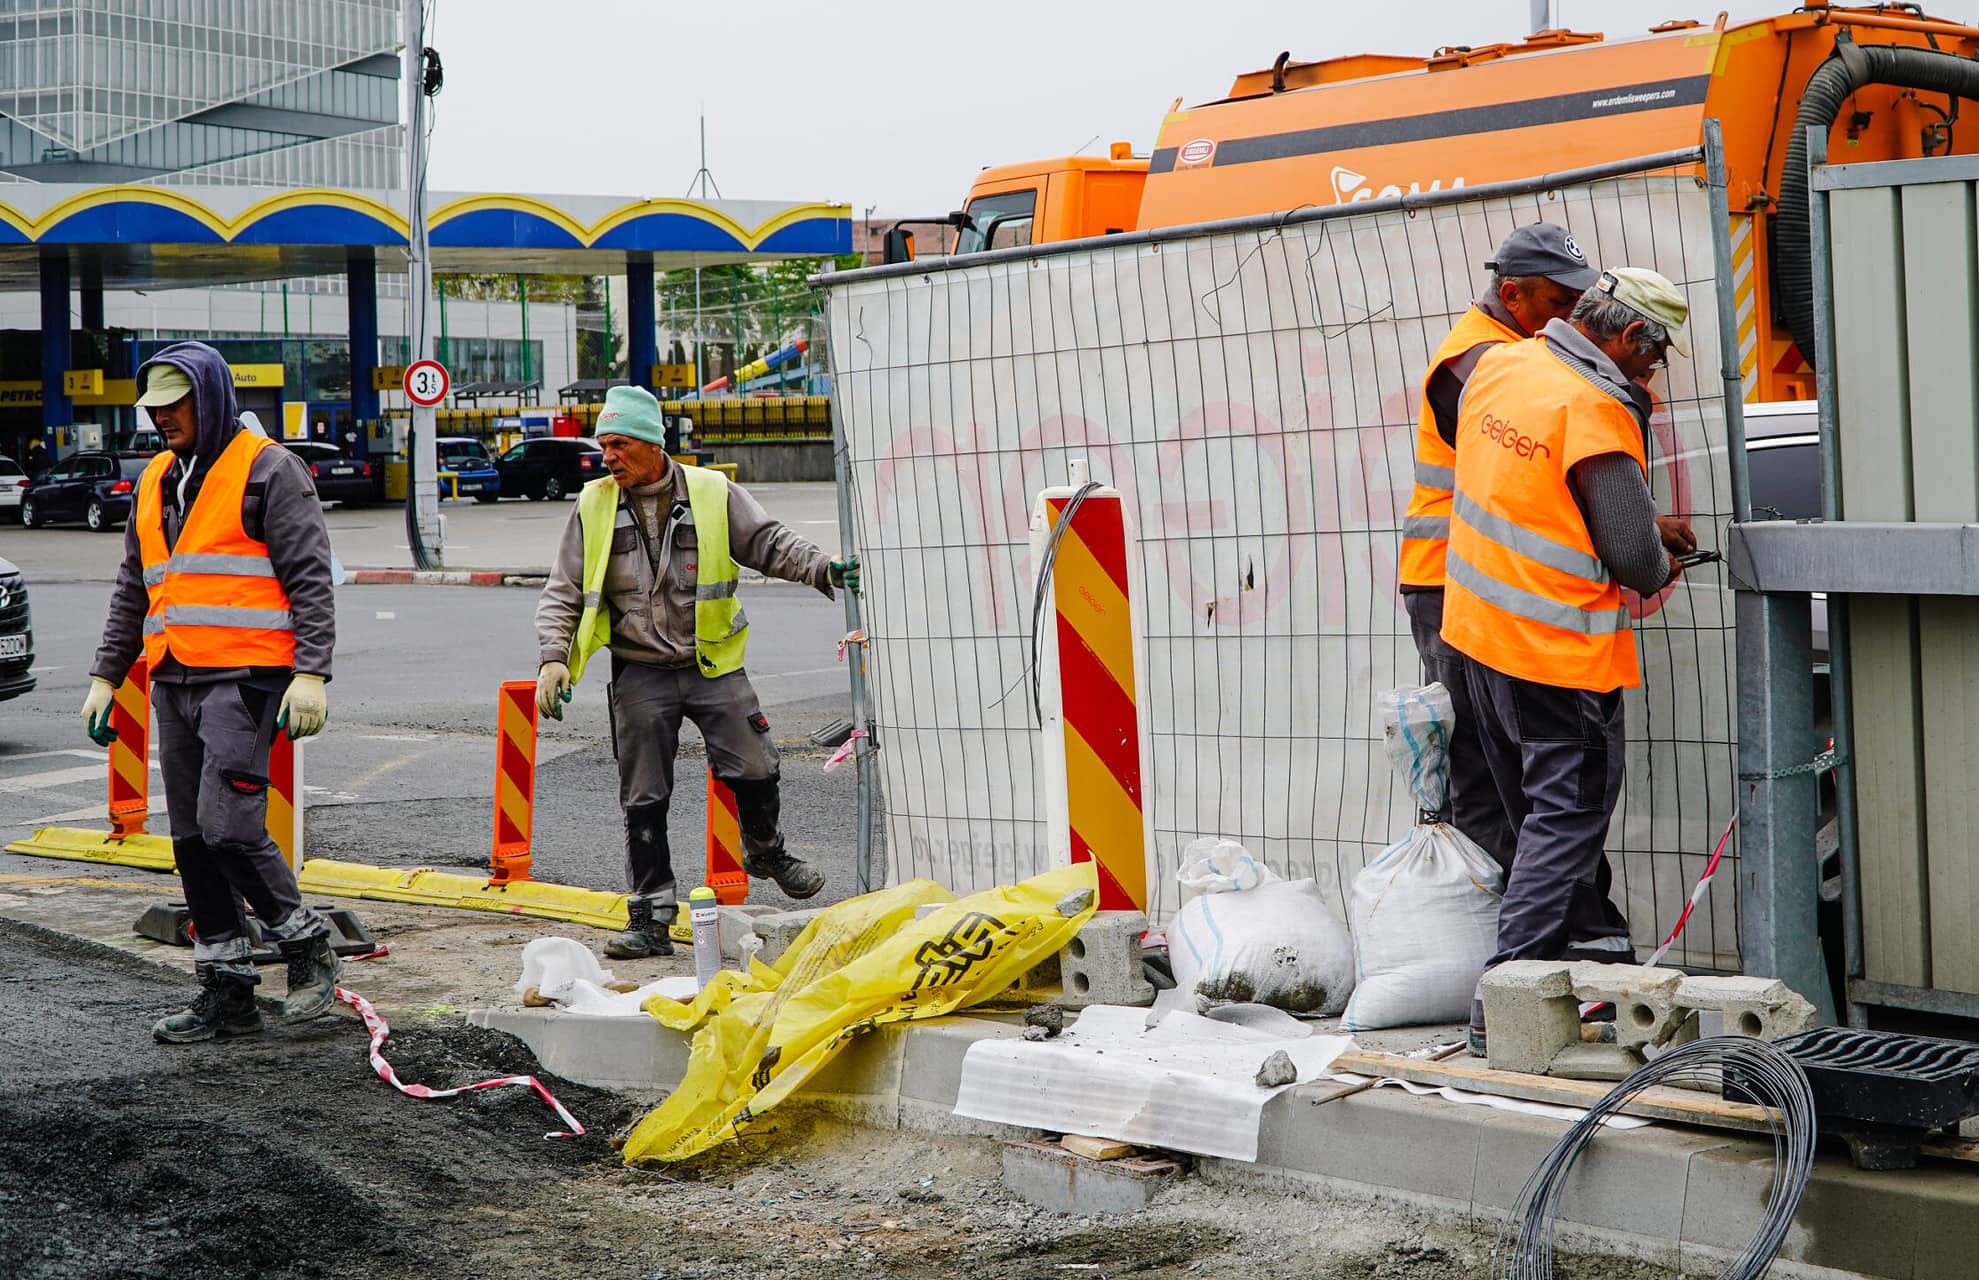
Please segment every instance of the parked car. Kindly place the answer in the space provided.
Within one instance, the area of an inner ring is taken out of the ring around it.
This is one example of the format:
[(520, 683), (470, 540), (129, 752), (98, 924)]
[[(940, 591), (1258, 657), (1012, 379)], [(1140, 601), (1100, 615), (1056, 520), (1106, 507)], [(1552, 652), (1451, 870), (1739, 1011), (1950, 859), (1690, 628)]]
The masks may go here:
[(32, 621), (24, 575), (12, 562), (0, 558), (0, 702), (31, 692), (36, 687), (36, 679), (31, 670), (34, 658)]
[[(1801, 520), (1822, 518), (1821, 469), (1817, 404), (1813, 400), (1748, 404), (1744, 408), (1748, 474), (1754, 520)], [(1825, 675), (1828, 665), (1828, 633), (1825, 594), (1815, 596), (1812, 617), (1814, 655), (1817, 671)]]
[(22, 495), (28, 482), (25, 472), (15, 460), (0, 454), (0, 521), (19, 521)]
[(513, 446), (501, 455), (497, 463), (503, 493), (530, 499), (558, 501), (573, 495), (585, 484), (606, 474), (602, 448), (594, 438), (550, 437), (526, 440)]
[(337, 501), (347, 508), (363, 507), (374, 497), (372, 469), (368, 462), (347, 457), (337, 446), (322, 442), (283, 442), (284, 446), (307, 463), (320, 501)]
[(152, 458), (148, 455), (80, 452), (55, 462), (44, 476), (30, 484), (23, 495), (20, 514), (23, 524), (31, 528), (53, 523), (80, 520), (94, 531), (107, 532), (129, 519), (137, 482)]
[(435, 440), (439, 471), (455, 473), (457, 478), (452, 486), (443, 478), (440, 483), (441, 494), (457, 493), (462, 496), (472, 496), (479, 502), (492, 503), (498, 500), (502, 486), (500, 474), (486, 447), (480, 440), (468, 437), (443, 437)]

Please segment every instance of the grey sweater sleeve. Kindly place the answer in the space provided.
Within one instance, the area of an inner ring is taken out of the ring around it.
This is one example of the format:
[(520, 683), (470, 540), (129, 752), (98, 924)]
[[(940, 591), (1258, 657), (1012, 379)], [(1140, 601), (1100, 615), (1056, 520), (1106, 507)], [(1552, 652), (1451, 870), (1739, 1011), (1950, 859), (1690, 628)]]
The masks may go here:
[(1624, 453), (1604, 453), (1584, 459), (1569, 470), (1569, 487), (1587, 523), (1596, 554), (1618, 582), (1645, 596), (1660, 590), (1674, 576), (1655, 521), (1657, 514), (1643, 469)]
[(739, 485), (728, 486), (728, 509), (731, 556), (738, 564), (770, 576), (815, 587), (828, 596), (833, 595), (829, 582), (829, 558), (820, 548), (769, 515), (756, 499)]
[(106, 680), (114, 686), (121, 685), (142, 648), (142, 625), (149, 608), (148, 593), (143, 583), (142, 560), (136, 519), (126, 522), (123, 557), (116, 576), (101, 642), (90, 669), (90, 675)]
[(264, 485), (260, 528), (278, 581), (289, 599), (295, 639), (295, 671), (330, 678), (335, 640), (335, 602), (331, 568), (331, 546), (320, 503), (305, 461), (290, 451), (279, 447), (262, 450), (250, 473), (250, 481)]
[(539, 663), (568, 662), (571, 644), (582, 611), (583, 533), (578, 507), (574, 504), (565, 526), (558, 551), (535, 612), (534, 621), (539, 643)]

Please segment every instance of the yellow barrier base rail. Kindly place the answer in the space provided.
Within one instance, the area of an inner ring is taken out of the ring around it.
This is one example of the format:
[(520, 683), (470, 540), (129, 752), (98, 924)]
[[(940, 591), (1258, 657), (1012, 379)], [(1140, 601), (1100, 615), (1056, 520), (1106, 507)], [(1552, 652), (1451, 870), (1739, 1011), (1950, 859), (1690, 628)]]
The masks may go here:
[[(379, 867), (324, 859), (307, 859), (299, 877), (300, 888), (307, 893), (552, 919), (615, 931), (627, 927), (626, 894), (531, 880), (494, 885), (487, 876), (422, 868)], [(171, 840), (159, 835), (136, 835), (120, 840), (103, 831), (49, 826), (4, 847), (7, 852), (171, 872), (176, 870)]]

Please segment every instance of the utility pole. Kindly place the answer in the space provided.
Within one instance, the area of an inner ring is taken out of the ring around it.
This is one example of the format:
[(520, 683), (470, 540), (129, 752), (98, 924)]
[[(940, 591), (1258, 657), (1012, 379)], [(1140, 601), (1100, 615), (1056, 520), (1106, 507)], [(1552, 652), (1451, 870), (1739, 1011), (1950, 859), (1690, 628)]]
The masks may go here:
[[(702, 352), (702, 273), (698, 262), (694, 269), (695, 289), (694, 346), (695, 383), (697, 392), (707, 381)], [(722, 198), (718, 185), (714, 183), (707, 162), (705, 127), (705, 112), (699, 119), (700, 155), (700, 166), (688, 189), (688, 195), (705, 201), (712, 185), (716, 198)], [(696, 197), (697, 185), (700, 193)]]
[[(406, 131), (405, 143), (408, 240), (407, 282), (409, 299), (408, 348), (413, 362), (434, 355), (429, 327), (432, 284), (427, 221), (426, 164), (427, 139), (424, 44), (425, 26), (424, 0), (404, 0), (403, 12)], [(406, 509), (406, 532), (415, 569), (433, 569), (443, 565), (444, 524), (438, 508), (435, 408), (411, 405), (410, 470)]]

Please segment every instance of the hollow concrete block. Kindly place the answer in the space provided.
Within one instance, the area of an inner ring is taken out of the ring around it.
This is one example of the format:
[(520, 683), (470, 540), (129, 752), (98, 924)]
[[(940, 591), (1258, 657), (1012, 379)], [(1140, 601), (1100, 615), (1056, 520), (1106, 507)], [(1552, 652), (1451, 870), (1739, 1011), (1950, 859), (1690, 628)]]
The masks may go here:
[(1568, 963), (1551, 961), (1508, 961), (1486, 972), (1478, 985), (1486, 1016), (1488, 1060), (1492, 1069), (1545, 1074), (1558, 1051), (1579, 1041), (1579, 1013)]
[(1689, 1008), (1722, 1013), (1725, 1034), (1741, 1034), (1765, 1040), (1773, 1040), (1808, 1029), (1814, 1024), (1815, 1012), (1813, 1005), (1778, 980), (1759, 977), (1688, 977), (1678, 990), (1679, 1003)]
[(1634, 965), (1579, 962), (1572, 964), (1574, 994), (1580, 1002), (1608, 1002), (1615, 1007), (1616, 1044), (1628, 1048), (1665, 1043), (1676, 1035), (1690, 1015), (1678, 999), (1678, 989), (1687, 976), (1677, 969)]
[(1043, 1209), (1062, 1214), (1094, 1216), (1138, 1213), (1148, 1208), (1158, 1191), (1183, 1174), (1180, 1162), (1162, 1157), (1136, 1157), (1107, 1161), (1086, 1160), (1053, 1143), (1032, 1140), (1007, 1144), (1003, 1153), (1003, 1181), (1012, 1193)]
[(751, 922), (751, 927), (764, 945), (756, 958), (766, 964), (773, 964), (785, 954), (804, 928), (821, 913), (823, 908), (768, 913), (756, 916)]
[(1144, 1006), (1153, 1004), (1155, 991), (1144, 975), (1140, 940), (1148, 925), (1144, 914), (1137, 911), (1101, 911), (1094, 914), (1057, 956), (1060, 996), (1053, 1002), (1075, 1009), (1097, 1004)]

